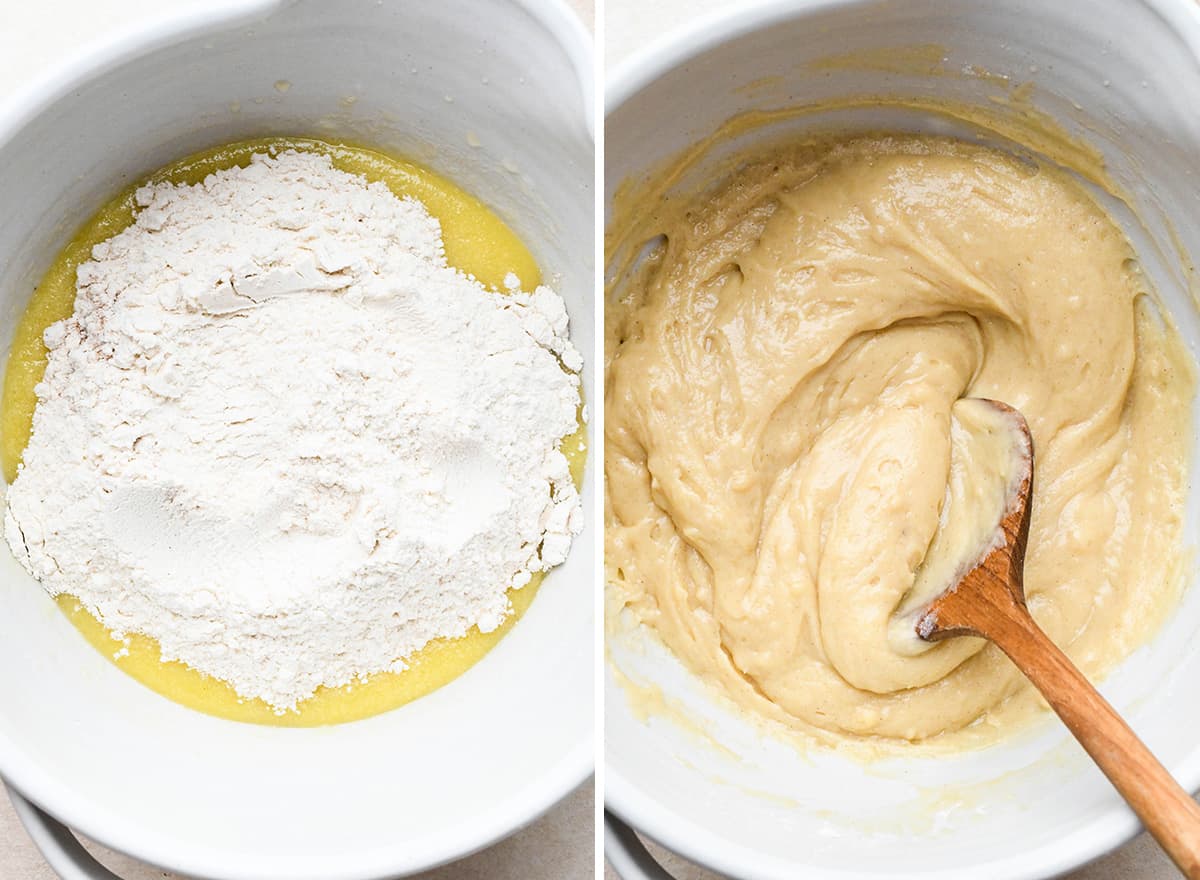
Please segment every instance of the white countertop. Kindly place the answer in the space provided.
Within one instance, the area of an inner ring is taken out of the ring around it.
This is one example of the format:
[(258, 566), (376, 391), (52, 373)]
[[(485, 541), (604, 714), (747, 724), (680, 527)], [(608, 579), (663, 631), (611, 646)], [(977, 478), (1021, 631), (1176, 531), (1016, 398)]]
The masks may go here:
[[(29, 3), (5, 2), (0, 29), (0, 102), (16, 88), (87, 45), (149, 17), (168, 18), (182, 11), (213, 6), (215, 0), (39, 0)], [(594, 875), (594, 785), (590, 779), (539, 821), (501, 843), (470, 858), (420, 876), (424, 880), (576, 880)], [(0, 792), (0, 877), (4, 880), (54, 880), (55, 876), (27, 836), (6, 798)], [(178, 877), (88, 842), (88, 848), (113, 871), (126, 880), (184, 880)], [(590, 26), (594, 18), (594, 0), (569, 0)]]
[[(738, 0), (657, 0), (653, 3), (646, 3), (641, 0), (605, 0), (605, 63), (609, 70), (642, 45), (674, 27), (700, 16), (736, 4)], [(1129, 844), (1108, 856), (1068, 876), (1063, 880), (1178, 880), (1180, 874), (1148, 835), (1142, 834)], [(651, 842), (648, 848), (678, 880), (718, 880), (718, 875), (690, 864)], [(605, 880), (619, 880), (617, 874), (606, 864)]]

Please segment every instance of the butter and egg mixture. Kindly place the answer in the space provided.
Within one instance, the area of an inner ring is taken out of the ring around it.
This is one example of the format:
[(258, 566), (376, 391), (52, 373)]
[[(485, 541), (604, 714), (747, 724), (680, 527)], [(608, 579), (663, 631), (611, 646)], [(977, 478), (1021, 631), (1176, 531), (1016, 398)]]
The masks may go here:
[(1168, 317), (1160, 311), (1123, 232), (1068, 173), (1038, 161), (955, 139), (904, 134), (815, 137), (739, 157), (726, 178), (699, 193), (627, 187), (610, 228), (605, 391), (606, 563), (610, 608), (652, 628), (680, 660), (749, 712), (834, 745), (965, 747), (989, 743), (1015, 729), (1039, 704), (1034, 691), (996, 647), (974, 638), (923, 644), (904, 628), (929, 589), (925, 565), (955, 570), (938, 552), (942, 531), (957, 528), (961, 547), (979, 538), (968, 509), (947, 509), (948, 499), (1001, 488), (959, 402), (968, 397), (1000, 400), (1024, 413), (1032, 432), (1037, 465), (1025, 587), (1035, 619), (1090, 677), (1101, 675), (1142, 643), (1176, 605), (1182, 581), (1182, 518), (1196, 371)]
[[(89, 265), (95, 254), (108, 253), (103, 249), (111, 247), (110, 242), (116, 242), (123, 233), (127, 234), (140, 216), (143, 224), (149, 223), (150, 232), (157, 232), (158, 225), (168, 229), (173, 221), (170, 216), (147, 220), (144, 215), (159, 210), (157, 202), (147, 195), (147, 188), (174, 186), (221, 186), (220, 182), (213, 184), (214, 177), (235, 169), (243, 169), (249, 181), (264, 191), (272, 171), (284, 168), (286, 157), (327, 157), (333, 169), (363, 179), (373, 185), (384, 185), (390, 193), (384, 191), (336, 192), (318, 198), (318, 204), (327, 204), (319, 198), (328, 198), (328, 204), (338, 206), (343, 216), (328, 218), (330, 222), (352, 223), (354, 218), (346, 212), (372, 209), (381, 205), (388, 210), (395, 209), (402, 218), (410, 219), (423, 230), (422, 235), (436, 235), (440, 232), (441, 244), (444, 248), (444, 261), (451, 267), (468, 276), (471, 284), (478, 282), (488, 288), (495, 297), (506, 296), (524, 303), (511, 307), (521, 311), (527, 326), (532, 326), (539, 332), (542, 343), (560, 345), (556, 353), (561, 356), (564, 364), (569, 360), (561, 350), (561, 339), (538, 322), (543, 319), (533, 306), (541, 307), (558, 298), (552, 292), (540, 287), (541, 279), (538, 267), (530, 253), (514, 233), (482, 203), (450, 182), (418, 166), (368, 149), (346, 144), (335, 144), (303, 139), (273, 138), (229, 145), (190, 157), (174, 164), (155, 174), (151, 179), (125, 191), (103, 208), (81, 228), (75, 237), (58, 256), (34, 294), (17, 328), (5, 378), (2, 407), (0, 416), (3, 438), (2, 452), (5, 477), (11, 485), (19, 476), (18, 469), (36, 423), (35, 412), (39, 404), (38, 388), (47, 366), (47, 351), (45, 340), (46, 329), (64, 325), (57, 323), (72, 318), (77, 302), (77, 293), (84, 281), (92, 278), (97, 273), (89, 268), (81, 275), (80, 267)], [(403, 658), (402, 669), (357, 676), (347, 684), (334, 687), (318, 686), (313, 694), (302, 699), (294, 706), (281, 706), (277, 703), (247, 695), (245, 686), (239, 690), (219, 677), (201, 673), (187, 663), (174, 659), (164, 662), (161, 658), (160, 644), (155, 638), (140, 631), (133, 620), (122, 619), (118, 613), (101, 621), (101, 608), (89, 602), (83, 602), (75, 595), (58, 587), (57, 602), (64, 612), (90, 642), (132, 676), (160, 693), (191, 707), (230, 719), (270, 724), (303, 726), (342, 722), (364, 717), (393, 708), (434, 690), (461, 674), (491, 649), (529, 606), (533, 599), (543, 575), (535, 560), (533, 570), (523, 572), (526, 583), (514, 585), (505, 598), (500, 584), (499, 600), (503, 608), (499, 615), (489, 613), (487, 631), (481, 631), (480, 627), (455, 624), (457, 631), (467, 633), (458, 637), (435, 638), (416, 651)], [(318, 253), (318, 259), (327, 263), (318, 270), (309, 265), (284, 266), (278, 273), (274, 269), (259, 271), (256, 278), (255, 272), (245, 272), (233, 278), (233, 289), (218, 284), (218, 293), (225, 297), (234, 296), (232, 304), (219, 301), (215, 296), (201, 301), (199, 307), (194, 303), (169, 303), (178, 313), (178, 321), (192, 320), (198, 312), (210, 313), (214, 322), (227, 322), (231, 328), (248, 319), (247, 315), (258, 313), (266, 314), (268, 309), (277, 309), (274, 313), (283, 323), (299, 306), (287, 307), (288, 297), (297, 303), (305, 303), (310, 295), (307, 291), (315, 285), (320, 296), (313, 299), (313, 308), (327, 309), (331, 328), (334, 321), (341, 320), (352, 313), (365, 315), (363, 327), (368, 330), (377, 329), (382, 320), (398, 320), (401, 327), (405, 320), (420, 321), (426, 313), (435, 314), (428, 307), (421, 313), (420, 289), (402, 294), (412, 301), (401, 305), (411, 310), (411, 316), (402, 313), (398, 319), (388, 310), (394, 307), (392, 288), (382, 288), (374, 294), (368, 291), (364, 298), (360, 293), (358, 302), (347, 305), (333, 301), (344, 296), (337, 291), (346, 283), (335, 279), (344, 271), (338, 262), (349, 264), (354, 255), (346, 256), (330, 251)], [(311, 559), (322, 560), (344, 549), (343, 543), (320, 543), (320, 541), (341, 542), (325, 524), (302, 523), (296, 518), (306, 510), (319, 512), (340, 509), (335, 505), (330, 507), (330, 497), (339, 504), (345, 501), (346, 517), (358, 516), (359, 510), (365, 504), (362, 487), (353, 485), (337, 473), (327, 474), (321, 473), (311, 485), (329, 497), (293, 499), (295, 510), (284, 510), (282, 516), (291, 517), (292, 523), (285, 530), (296, 532), (310, 530), (314, 533), (283, 547), (297, 547), (297, 560), (307, 562), (304, 556), (310, 546), (306, 541), (311, 537), (315, 555)], [(111, 520), (115, 529), (122, 527), (147, 529), (145, 518), (160, 508), (167, 509), (175, 500), (176, 494), (184, 495), (188, 487), (174, 486), (164, 502), (155, 497), (152, 504), (145, 503), (145, 497), (139, 497), (118, 481), (111, 486), (106, 485), (105, 492), (115, 491), (114, 498), (124, 492), (127, 497), (126, 503), (113, 506)], [(574, 433), (567, 427), (559, 447), (564, 467), (569, 467), (571, 477), (577, 485), (580, 480), (584, 458), (584, 429), (579, 415), (582, 411), (579, 399), (578, 379), (571, 378), (575, 390), (568, 390), (570, 386), (565, 386), (561, 392), (570, 396), (565, 402), (567, 413), (575, 412)], [(37, 504), (42, 499), (25, 499), (16, 511), (20, 538), (29, 540), (44, 539), (47, 549), (55, 539), (55, 523), (41, 522)], [(274, 354), (267, 345), (278, 343), (280, 339), (263, 337), (262, 344), (262, 357), (286, 358), (294, 354), (300, 360), (287, 362), (287, 369), (297, 369), (306, 366), (308, 358), (321, 356), (319, 352), (313, 352), (313, 345), (302, 340), (280, 347)], [(227, 428), (230, 433), (228, 437), (199, 438), (213, 443), (201, 446), (216, 444), (218, 440), (228, 441), (232, 437), (240, 436), (245, 443), (255, 439), (247, 434), (237, 435), (237, 431), (249, 431), (256, 419), (268, 427), (272, 424), (265, 413), (246, 412), (236, 418), (230, 417)], [(321, 176), (321, 183), (331, 172), (293, 158), (290, 184), (300, 188)], [(379, 514), (367, 523), (376, 523), (367, 537), (359, 536), (359, 542), (366, 541), (370, 551), (370, 541), (374, 540), (377, 546), (393, 538), (395, 529), (405, 527), (388, 521), (386, 516)], [(330, 634), (336, 634), (336, 628), (340, 623), (336, 601), (338, 593), (333, 592), (334, 600), (326, 601), (319, 597), (299, 598), (300, 604), (318, 605), (328, 621)], [(278, 234), (285, 237), (290, 228), (299, 228), (304, 222), (311, 222), (314, 218), (301, 216), (291, 219), (275, 205), (270, 216), (281, 217)], [(153, 461), (153, 443), (140, 438), (132, 443), (129, 454), (132, 461), (140, 455), (148, 461)], [(330, 462), (337, 463), (337, 449), (316, 450), (308, 457), (302, 456), (297, 467), (303, 466), (305, 461), (318, 461), (323, 454), (328, 456)], [(340, 410), (337, 419), (368, 419), (373, 410), (360, 408)], [(169, 547), (176, 536), (159, 523), (153, 523), (158, 544)], [(351, 351), (340, 355), (336, 352), (329, 355), (329, 362), (335, 372), (349, 370), (354, 364), (348, 366), (335, 358), (353, 358)], [(393, 196), (402, 199), (411, 198), (419, 202), (424, 209), (413, 214), (413, 210), (389, 201)], [(212, 332), (211, 327), (198, 327), (181, 333), (174, 341), (184, 348), (191, 337), (188, 333)], [(471, 456), (457, 449), (458, 460), (470, 463), (484, 462), (482, 466), (489, 466), (486, 453), (481, 458), (473, 452)], [(282, 597), (269, 594), (262, 598), (253, 600), (264, 603), (255, 613), (271, 610), (270, 602), (282, 602)], [(406, 622), (398, 610), (380, 625), (386, 628), (398, 627)], [(178, 406), (179, 393), (168, 390), (162, 392), (163, 406)], [(273, 522), (280, 521), (280, 508), (287, 505), (280, 504), (273, 507), (269, 506), (261, 513)], [(213, 552), (218, 554), (229, 545), (229, 535), (225, 532), (216, 532), (222, 543), (214, 543)], [(472, 472), (462, 478), (486, 484), (489, 478), (489, 472)], [(242, 197), (243, 191), (233, 187), (233, 182), (225, 181), (223, 191), (227, 199), (231, 192), (236, 199)], [(446, 290), (459, 290), (452, 285), (466, 283), (444, 275), (419, 276), (445, 279)], [(165, 559), (151, 560), (163, 566), (162, 571), (170, 573), (175, 562), (169, 552)], [(248, 393), (236, 380), (232, 380), (230, 395), (245, 397)], [(436, 220), (438, 229), (428, 230), (423, 225), (424, 210)], [(243, 549), (249, 558), (256, 552), (252, 533)], [(88, 595), (116, 596), (119, 591), (109, 584), (102, 593), (93, 592)], [(260, 374), (269, 383), (273, 365), (267, 362)], [(207, 229), (201, 221), (194, 226), (196, 233), (214, 234), (213, 229)], [(291, 197), (302, 190), (281, 189), (278, 197)], [(244, 361), (253, 360), (255, 352), (248, 351), (235, 354)], [(337, 179), (333, 182), (338, 186), (358, 187), (353, 181)], [(247, 562), (246, 570), (253, 571), (255, 566), (263, 563), (252, 558)], [(288, 400), (278, 402), (278, 411), (286, 413)], [(143, 308), (132, 315), (150, 315), (151, 309)], [(429, 419), (438, 416), (437, 410), (430, 409), (425, 412)], [(220, 626), (218, 621), (213, 641), (220, 641)], [(199, 632), (188, 637), (202, 640), (204, 631), (202, 627)], [(165, 426), (164, 430), (171, 430), (169, 416), (161, 424)], [(284, 612), (296, 614), (296, 609), (283, 605)], [(287, 669), (277, 670), (281, 680), (286, 678)], [(236, 459), (236, 450), (220, 461)], [(573, 363), (562, 370), (578, 369), (578, 364)], [(564, 547), (558, 547), (554, 552), (560, 555), (566, 551)], [(97, 586), (89, 582), (86, 588), (95, 591)], [(129, 252), (137, 254), (137, 247), (130, 245)], [(345, 592), (350, 592), (355, 584), (345, 586)], [(406, 258), (402, 252), (395, 258), (402, 261)], [(296, 212), (302, 213), (297, 196)], [(565, 320), (565, 312), (553, 316)], [(171, 515), (186, 516), (176, 509)], [(102, 324), (82, 325), (94, 329)], [(238, 584), (225, 585), (237, 591)], [(315, 363), (309, 366), (325, 366), (324, 362)], [(410, 603), (410, 607), (421, 608), (420, 604)], [(156, 191), (153, 198), (158, 198), (163, 194)], [(434, 288), (432, 292), (436, 295), (442, 288)], [(254, 374), (252, 369), (246, 369), (246, 375)], [(148, 436), (153, 437), (150, 429), (145, 427)], [(537, 293), (525, 294), (520, 291), (537, 291)], [(434, 482), (429, 492), (438, 489)], [(510, 307), (502, 306), (501, 311), (507, 312)], [(318, 320), (314, 325), (319, 329), (322, 325)], [(174, 209), (177, 213), (183, 210), (176, 205)], [(323, 529), (330, 534), (317, 534)], [(10, 527), (10, 543), (14, 531)], [(510, 327), (508, 332), (520, 333)], [(296, 278), (286, 273), (294, 271)], [(163, 326), (167, 326), (167, 319), (163, 318)], [(97, 478), (106, 478), (112, 475), (101, 475)], [(414, 527), (420, 528), (419, 518)], [(303, 672), (307, 674), (312, 671), (304, 668)], [(304, 283), (296, 283), (297, 276)], [(382, 460), (389, 460), (382, 452)], [(117, 606), (109, 606), (110, 613)], [(116, 635), (111, 631), (120, 627)], [(61, 344), (61, 339), (56, 338), (56, 344)], [(563, 524), (564, 533), (570, 532)], [(361, 532), (363, 523), (357, 523)], [(199, 291), (202, 297), (207, 296), (203, 291)], [(551, 358), (550, 365), (558, 362)], [(506, 317), (502, 313), (496, 320)], [(234, 546), (243, 547), (235, 541)], [(312, 411), (320, 414), (319, 408)], [(397, 419), (404, 421), (398, 413)], [(542, 369), (548, 369), (543, 362)], [(378, 303), (371, 299), (376, 296)], [(309, 253), (301, 248), (301, 253)], [(377, 498), (372, 503), (379, 504)], [(562, 516), (567, 516), (564, 508)], [(334, 283), (328, 280), (335, 277)]]

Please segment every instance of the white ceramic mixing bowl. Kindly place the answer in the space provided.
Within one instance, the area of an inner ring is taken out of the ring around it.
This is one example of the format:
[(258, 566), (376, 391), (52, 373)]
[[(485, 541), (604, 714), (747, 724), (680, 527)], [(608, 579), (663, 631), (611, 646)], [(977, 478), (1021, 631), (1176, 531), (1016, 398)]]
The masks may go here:
[[(742, 5), (658, 43), (625, 63), (609, 78), (605, 152), (608, 199), (620, 182), (638, 179), (739, 112), (877, 96), (946, 100), (1017, 118), (1029, 107), (1014, 85), (1033, 82), (1028, 104), (1102, 152), (1113, 180), (1128, 193), (1132, 208), (1104, 199), (1133, 241), (1147, 270), (1193, 352), (1200, 346), (1195, 259), (1200, 255), (1200, 9), (1192, 0), (1115, 0), (1069, 3), (1017, 0), (983, 3), (965, 0), (816, 0)], [(642, 722), (610, 671), (606, 699), (606, 801), (611, 811), (665, 846), (726, 874), (747, 878), (969, 878), (979, 880), (1049, 877), (1078, 865), (1130, 838), (1137, 826), (1129, 810), (1060, 726), (1049, 721), (999, 747), (950, 759), (900, 760), (866, 767), (829, 755), (802, 756), (787, 746), (760, 736), (717, 702), (660, 647), (636, 633), (610, 641), (613, 659), (633, 680), (659, 687), (674, 711), (702, 719), (702, 735), (659, 713)], [(1200, 783), (1200, 592), (1193, 586), (1163, 630), (1103, 683), (1102, 689), (1190, 791)], [(938, 113), (871, 106), (780, 121), (747, 139), (813, 128), (890, 128), (974, 136), (979, 133)], [(627, 878), (657, 876), (636, 851), (636, 841), (618, 825), (608, 837), (608, 855)], [(1188, 537), (1194, 541), (1200, 498), (1195, 485), (1188, 500)]]
[[(365, 721), (322, 729), (284, 730), (226, 722), (180, 707), (135, 683), (92, 649), (6, 551), (0, 556), (0, 773), (21, 793), (69, 826), (142, 859), (201, 878), (390, 878), (468, 854), (529, 822), (586, 778), (593, 764), (593, 525), (589, 523), (565, 566), (551, 574), (526, 616), (486, 659), (452, 684), (401, 709)], [(205, 14), (121, 38), (0, 107), (0, 334), (6, 355), (12, 329), (41, 273), (78, 224), (127, 183), (185, 154), (224, 142), (273, 133), (353, 139), (414, 158), (480, 196), (519, 232), (568, 304), (574, 340), (583, 353), (593, 349), (593, 166), (590, 41), (578, 18), (559, 0), (337, 0), (222, 0)], [(101, 876), (63, 861), (60, 831), (20, 804), (37, 837), (74, 877)], [(583, 500), (594, 498), (593, 468), (589, 467)], [(590, 362), (584, 380), (594, 388)]]

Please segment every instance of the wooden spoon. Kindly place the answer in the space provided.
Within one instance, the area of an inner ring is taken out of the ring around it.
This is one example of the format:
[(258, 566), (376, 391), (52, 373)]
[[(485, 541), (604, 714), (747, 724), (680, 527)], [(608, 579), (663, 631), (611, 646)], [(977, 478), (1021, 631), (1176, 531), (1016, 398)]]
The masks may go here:
[(1033, 468), (1032, 440), (1024, 417), (1017, 410), (997, 401), (987, 401), (1008, 417), (1004, 423), (1020, 434), (1017, 448), (1024, 451), (999, 528), (996, 544), (955, 584), (931, 602), (916, 618), (917, 636), (929, 642), (962, 635), (982, 637), (994, 642), (1036, 687), (1187, 878), (1200, 880), (1200, 806), (1173, 778), (1111, 706), (1033, 620), (1026, 606), (1023, 584), (1023, 565), (1029, 530)]

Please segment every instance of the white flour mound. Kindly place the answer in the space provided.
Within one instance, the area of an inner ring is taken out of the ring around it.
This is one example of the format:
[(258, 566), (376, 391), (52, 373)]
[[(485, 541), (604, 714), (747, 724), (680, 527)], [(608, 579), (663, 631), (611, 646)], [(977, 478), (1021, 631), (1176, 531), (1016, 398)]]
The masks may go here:
[(140, 190), (135, 225), (94, 249), (92, 260), (80, 267), (74, 315), (45, 331), (49, 357), (23, 465), (7, 496), (5, 535), (17, 558), (53, 594), (70, 593), (115, 633), (140, 632), (158, 639), (164, 653), (284, 711), (315, 691), (379, 671), (404, 669), (404, 658), (433, 639), (495, 629), (510, 611), (505, 589), (564, 561), (582, 511), (559, 441), (575, 430), (582, 360), (568, 338), (563, 300), (549, 288), (500, 295), (446, 265), (439, 225), (420, 203), (333, 168), (327, 157), (290, 151), (211, 176), (197, 186), (154, 185)]

